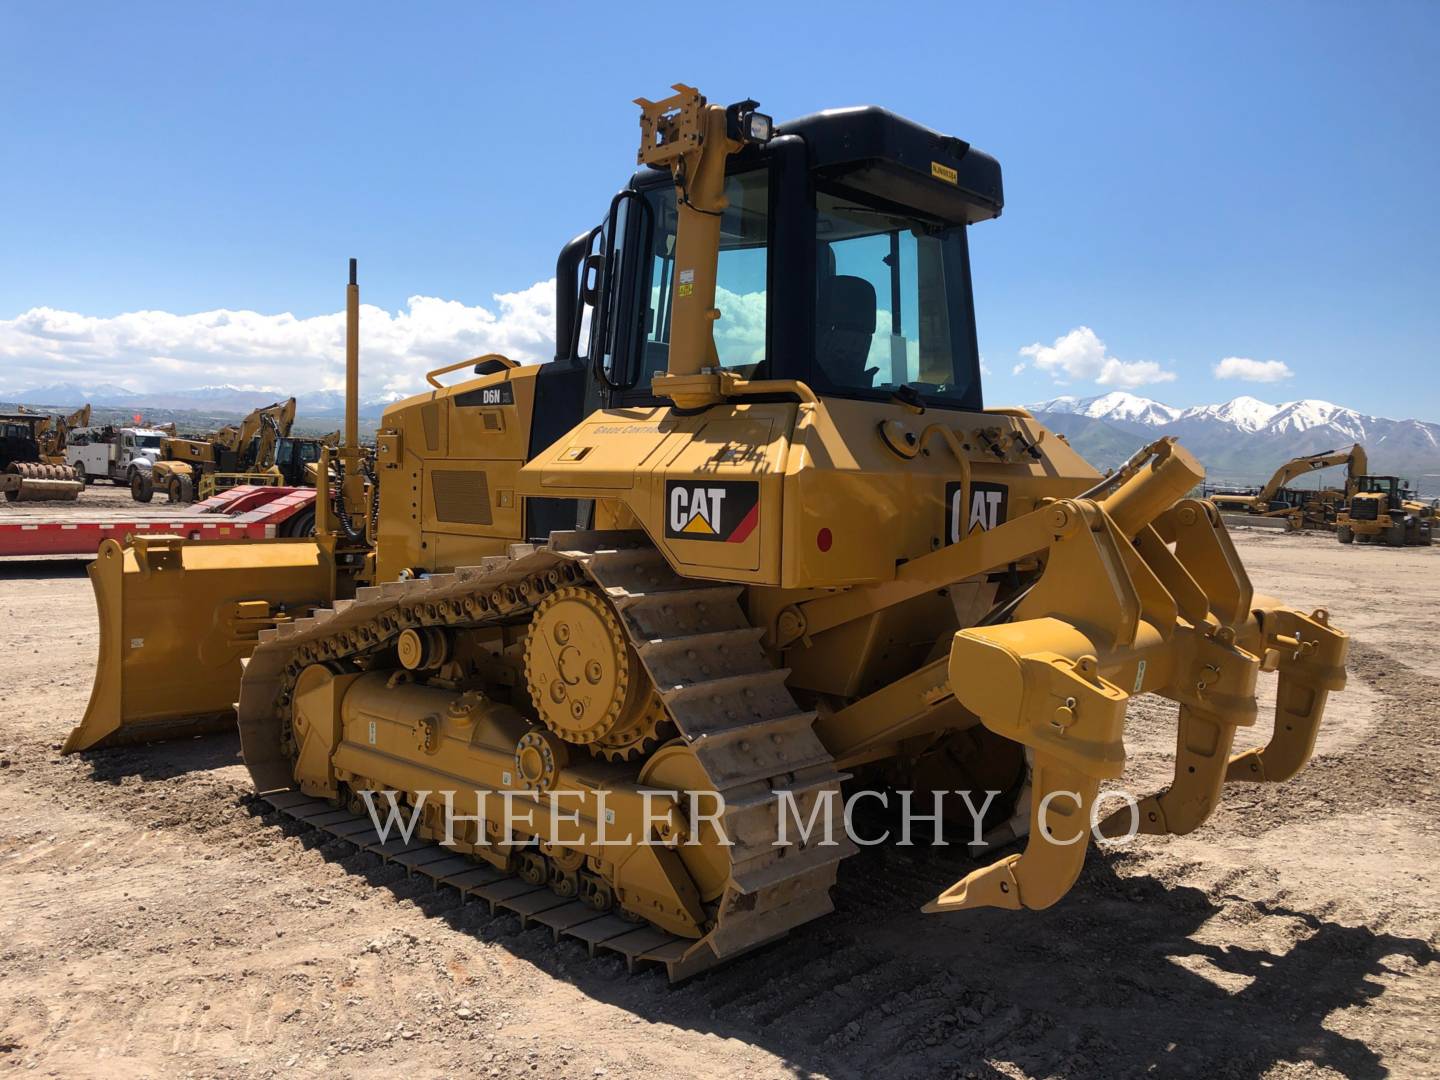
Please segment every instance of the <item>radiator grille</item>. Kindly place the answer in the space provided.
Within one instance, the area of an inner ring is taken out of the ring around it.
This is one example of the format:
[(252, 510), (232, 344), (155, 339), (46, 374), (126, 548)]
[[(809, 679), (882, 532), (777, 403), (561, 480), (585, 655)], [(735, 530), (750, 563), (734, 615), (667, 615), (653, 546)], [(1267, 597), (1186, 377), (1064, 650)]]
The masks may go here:
[(487, 474), (481, 470), (435, 470), (432, 474), (432, 488), (435, 518), (441, 521), (475, 525), (492, 525), (492, 519)]

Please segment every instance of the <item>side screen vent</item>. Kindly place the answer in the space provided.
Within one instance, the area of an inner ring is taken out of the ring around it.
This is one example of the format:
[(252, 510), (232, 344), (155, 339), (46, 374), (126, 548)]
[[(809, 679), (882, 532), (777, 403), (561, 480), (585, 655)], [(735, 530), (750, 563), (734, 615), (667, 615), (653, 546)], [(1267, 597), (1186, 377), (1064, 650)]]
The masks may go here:
[(487, 475), (483, 470), (434, 470), (431, 475), (435, 518), (440, 521), (487, 526), (493, 523)]

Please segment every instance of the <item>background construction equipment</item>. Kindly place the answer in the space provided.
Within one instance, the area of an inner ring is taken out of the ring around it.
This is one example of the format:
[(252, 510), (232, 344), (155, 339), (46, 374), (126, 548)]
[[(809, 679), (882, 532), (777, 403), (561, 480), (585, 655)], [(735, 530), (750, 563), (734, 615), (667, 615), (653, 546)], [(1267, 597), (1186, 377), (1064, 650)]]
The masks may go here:
[(1414, 497), (1408, 482), (1396, 476), (1366, 475), (1358, 477), (1353, 491), (1337, 516), (1337, 538), (1341, 544), (1349, 544), (1358, 540), (1363, 543), (1380, 543), (1395, 547), (1432, 544), (1437, 510), (1434, 502), (1426, 503)]
[(295, 417), (296, 404), (294, 397), (253, 410), (237, 425), (230, 425), (205, 438), (168, 437), (162, 440), (160, 455), (150, 470), (139, 469), (131, 477), (132, 496), (138, 501), (149, 502), (157, 490), (165, 492), (172, 502), (182, 503), (207, 498), (234, 485), (281, 484), (286, 479), (274, 462), (277, 443), (288, 436)]
[(8, 501), (76, 500), (85, 487), (79, 474), (70, 465), (51, 461), (55, 439), (47, 434), (54, 422), (48, 415), (25, 412), (0, 414), (0, 490)]
[[(1261, 488), (1246, 492), (1214, 491), (1206, 497), (1223, 513), (1282, 518), (1291, 531), (1307, 528), (1334, 528), (1340, 507), (1354, 495), (1359, 480), (1368, 470), (1368, 457), (1363, 447), (1358, 443), (1346, 450), (1334, 450), (1294, 458), (1282, 465)], [(1338, 465), (1346, 465), (1346, 475), (1343, 489), (1329, 488), (1303, 489), (1290, 486), (1300, 477)]]

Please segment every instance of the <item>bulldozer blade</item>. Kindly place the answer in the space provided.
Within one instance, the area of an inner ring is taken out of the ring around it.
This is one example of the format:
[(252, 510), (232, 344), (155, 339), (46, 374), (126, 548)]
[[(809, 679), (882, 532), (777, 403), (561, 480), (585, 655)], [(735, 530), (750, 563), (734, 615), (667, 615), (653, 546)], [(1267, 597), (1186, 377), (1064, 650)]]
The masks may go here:
[(331, 540), (246, 540), (193, 543), (174, 536), (135, 537), (130, 547), (107, 539), (89, 569), (99, 617), (100, 642), (94, 687), (87, 710), (62, 747), (65, 753), (135, 742), (159, 741), (233, 726), (243, 661), (252, 651), (260, 631), (334, 601), (336, 574)]

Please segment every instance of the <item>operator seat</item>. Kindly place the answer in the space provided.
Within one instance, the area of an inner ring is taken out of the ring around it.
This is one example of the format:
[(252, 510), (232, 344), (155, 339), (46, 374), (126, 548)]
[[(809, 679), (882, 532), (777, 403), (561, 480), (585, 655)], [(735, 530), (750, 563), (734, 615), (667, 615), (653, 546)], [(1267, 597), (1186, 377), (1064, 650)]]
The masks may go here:
[(836, 387), (871, 387), (879, 367), (866, 367), (877, 319), (877, 301), (875, 287), (863, 277), (837, 274), (827, 282), (816, 346), (817, 360), (823, 373)]

